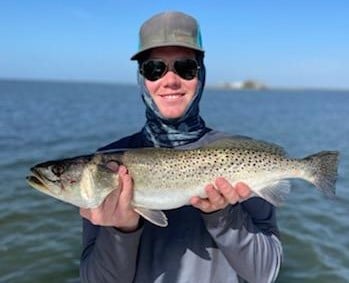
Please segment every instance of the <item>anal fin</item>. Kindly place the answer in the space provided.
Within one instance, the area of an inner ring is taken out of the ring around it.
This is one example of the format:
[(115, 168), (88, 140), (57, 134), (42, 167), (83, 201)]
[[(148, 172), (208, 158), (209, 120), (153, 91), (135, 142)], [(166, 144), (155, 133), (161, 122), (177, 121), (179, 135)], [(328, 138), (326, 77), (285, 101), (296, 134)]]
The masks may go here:
[(260, 196), (262, 198), (266, 200), (275, 206), (281, 206), (283, 203), (285, 199), (287, 194), (289, 193), (291, 188), (291, 184), (289, 180), (281, 180), (270, 183), (264, 186), (260, 190), (256, 191), (256, 194)]
[(135, 207), (134, 210), (147, 220), (152, 223), (158, 226), (162, 227), (166, 227), (168, 224), (167, 218), (163, 211), (159, 210), (153, 210), (140, 207)]

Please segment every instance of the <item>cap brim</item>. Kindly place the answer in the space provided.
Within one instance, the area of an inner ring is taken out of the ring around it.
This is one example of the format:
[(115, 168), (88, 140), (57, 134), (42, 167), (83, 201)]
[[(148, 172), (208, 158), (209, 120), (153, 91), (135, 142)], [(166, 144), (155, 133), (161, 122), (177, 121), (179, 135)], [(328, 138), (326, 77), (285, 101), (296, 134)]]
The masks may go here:
[(132, 60), (138, 60), (144, 52), (148, 51), (154, 48), (167, 47), (173, 46), (174, 47), (183, 47), (204, 53), (205, 51), (202, 49), (195, 47), (194, 47), (191, 45), (185, 44), (181, 44), (177, 42), (172, 42), (174, 43), (169, 42), (168, 43), (160, 44), (152, 46), (150, 46), (141, 50), (135, 54), (129, 59)]

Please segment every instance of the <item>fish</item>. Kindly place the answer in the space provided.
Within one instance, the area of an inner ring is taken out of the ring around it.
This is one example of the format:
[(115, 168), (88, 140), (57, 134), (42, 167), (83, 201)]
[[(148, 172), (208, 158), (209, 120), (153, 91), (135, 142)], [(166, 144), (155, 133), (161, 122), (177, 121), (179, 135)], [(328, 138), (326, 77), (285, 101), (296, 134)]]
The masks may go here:
[(233, 185), (239, 182), (247, 184), (252, 191), (252, 195), (261, 197), (275, 206), (280, 206), (284, 201), (291, 188), (291, 179), (301, 179), (312, 184), (329, 198), (335, 198), (335, 185), (338, 175), (339, 151), (322, 151), (303, 158), (297, 158), (289, 157), (284, 149), (279, 145), (247, 137), (223, 137), (197, 148), (187, 149), (153, 148), (121, 149), (101, 152), (69, 158), (44, 162), (36, 165), (30, 169), (30, 173), (26, 178), (30, 186), (48, 195), (81, 208), (97, 208), (113, 190), (118, 189), (119, 178), (117, 172), (118, 167), (122, 165), (126, 167), (133, 180), (134, 186), (134, 193), (132, 203), (133, 209), (153, 224), (163, 227), (168, 226), (168, 221), (163, 210), (175, 209), (190, 204), (190, 199), (194, 196), (206, 197), (205, 186), (221, 176), (225, 178)]

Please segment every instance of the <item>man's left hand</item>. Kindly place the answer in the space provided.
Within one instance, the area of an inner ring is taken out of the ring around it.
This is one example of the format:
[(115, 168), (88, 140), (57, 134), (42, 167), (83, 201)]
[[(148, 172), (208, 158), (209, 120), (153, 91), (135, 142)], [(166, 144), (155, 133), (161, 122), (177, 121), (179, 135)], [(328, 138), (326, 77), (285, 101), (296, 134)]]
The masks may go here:
[(246, 199), (250, 196), (252, 192), (250, 188), (245, 184), (240, 182), (233, 186), (223, 177), (216, 178), (214, 185), (210, 184), (205, 187), (207, 198), (193, 197), (191, 200), (191, 204), (195, 207), (206, 213), (210, 213), (224, 208), (229, 204), (236, 204), (236, 203)]

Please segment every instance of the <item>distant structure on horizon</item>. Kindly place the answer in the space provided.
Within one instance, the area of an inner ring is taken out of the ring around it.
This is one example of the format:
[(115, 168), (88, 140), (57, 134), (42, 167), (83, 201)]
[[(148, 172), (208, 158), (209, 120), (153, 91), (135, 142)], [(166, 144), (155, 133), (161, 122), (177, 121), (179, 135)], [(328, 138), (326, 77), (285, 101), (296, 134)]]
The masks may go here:
[(260, 90), (267, 89), (267, 86), (263, 83), (253, 80), (244, 80), (246, 81), (227, 82), (222, 83), (217, 86), (220, 88), (221, 88), (229, 90)]

